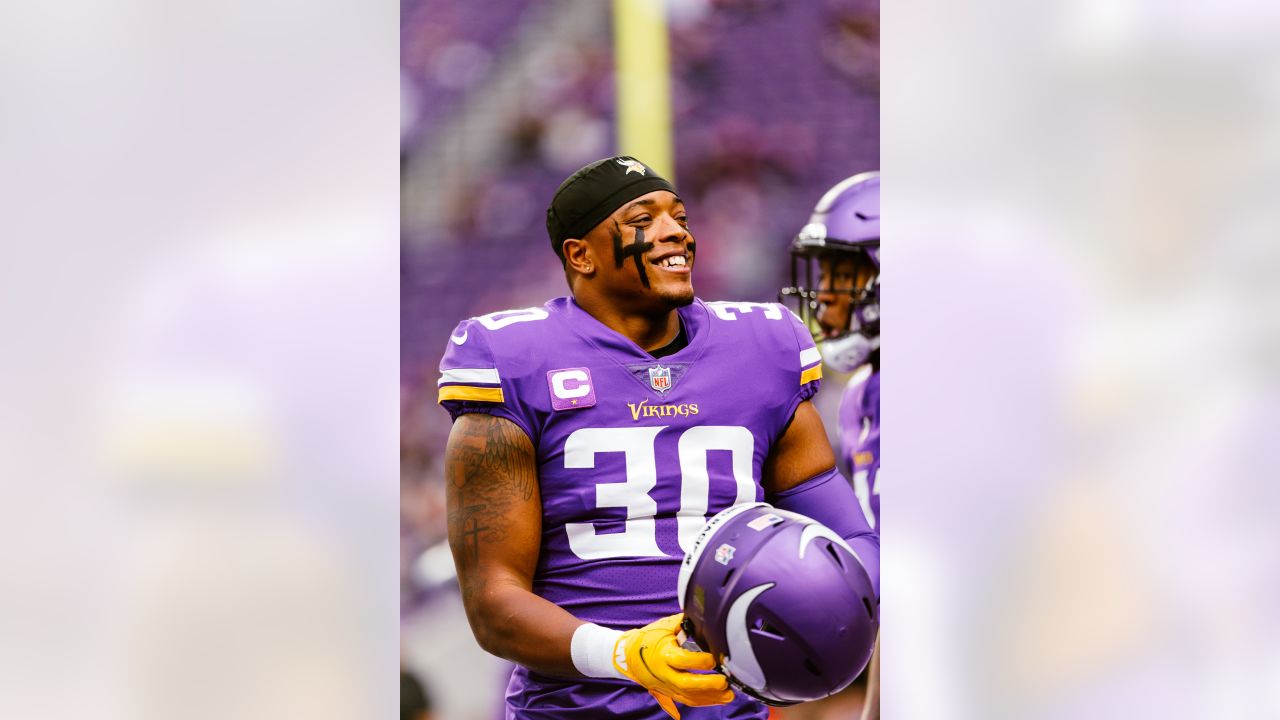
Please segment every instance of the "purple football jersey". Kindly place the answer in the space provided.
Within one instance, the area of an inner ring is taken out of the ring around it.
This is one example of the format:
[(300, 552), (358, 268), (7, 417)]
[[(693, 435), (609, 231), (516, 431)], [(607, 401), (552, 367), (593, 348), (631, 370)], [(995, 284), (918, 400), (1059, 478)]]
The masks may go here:
[[(543, 515), (541, 550), (532, 590), (583, 620), (618, 629), (631, 629), (680, 611), (675, 592), (680, 562), (709, 517), (734, 504), (763, 500), (762, 466), (799, 404), (815, 394), (821, 377), (820, 356), (807, 330), (792, 313), (779, 304), (696, 302), (678, 310), (689, 340), (686, 348), (658, 360), (581, 309), (567, 296), (534, 308), (501, 312), (463, 321), (455, 330), (441, 364), (440, 402), (454, 416), (479, 411), (510, 419), (526, 432), (536, 450)], [(508, 693), (509, 717), (566, 717), (566, 701), (586, 717), (666, 717), (640, 685), (601, 680), (567, 681), (516, 668)], [(699, 709), (697, 717), (765, 717), (763, 706), (741, 697), (727, 707)]]
[(868, 521), (876, 532), (880, 533), (880, 491), (878, 473), (880, 463), (879, 444), (879, 411), (880, 403), (878, 371), (873, 371), (871, 365), (864, 365), (851, 377), (842, 397), (839, 411), (838, 424), (842, 455), (852, 475), (853, 484)]

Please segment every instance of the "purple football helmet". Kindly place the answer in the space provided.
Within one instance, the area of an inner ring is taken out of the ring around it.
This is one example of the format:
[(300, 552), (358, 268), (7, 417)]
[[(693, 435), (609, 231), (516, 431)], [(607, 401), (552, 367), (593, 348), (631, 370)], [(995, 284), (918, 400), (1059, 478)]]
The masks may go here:
[[(845, 179), (827, 191), (816, 206), (809, 221), (791, 243), (791, 285), (782, 289), (779, 296), (780, 301), (795, 303), (798, 317), (814, 332), (824, 358), (835, 370), (851, 372), (879, 348), (880, 242), (880, 179), (878, 170), (858, 174)], [(864, 286), (831, 291), (820, 288), (820, 263), (838, 261), (847, 258), (871, 262), (876, 272)], [(818, 318), (821, 304), (820, 295), (848, 294), (851, 300), (848, 315), (834, 331), (834, 335), (824, 336), (818, 332)]]
[(683, 561), (678, 582), (678, 597), (685, 616), (684, 631), (702, 650), (713, 654), (734, 688), (769, 705), (782, 706), (823, 698), (844, 689), (859, 675), (870, 659), (879, 626), (878, 601), (871, 580), (859, 557), (833, 530), (807, 517), (758, 502), (738, 505), (721, 512), (710, 520)]

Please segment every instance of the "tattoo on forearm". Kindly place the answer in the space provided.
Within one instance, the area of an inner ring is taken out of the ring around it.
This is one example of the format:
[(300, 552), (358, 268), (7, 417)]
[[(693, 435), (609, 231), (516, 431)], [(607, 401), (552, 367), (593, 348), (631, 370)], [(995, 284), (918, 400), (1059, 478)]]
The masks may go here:
[(460, 562), (474, 563), (478, 561), (482, 544), (504, 542), (508, 534), (503, 518), (513, 503), (531, 501), (536, 491), (536, 473), (529, 459), (529, 440), (508, 421), (488, 416), (473, 415), (459, 420), (450, 436), (446, 457), (446, 477), (449, 483), (448, 504), (449, 535)]

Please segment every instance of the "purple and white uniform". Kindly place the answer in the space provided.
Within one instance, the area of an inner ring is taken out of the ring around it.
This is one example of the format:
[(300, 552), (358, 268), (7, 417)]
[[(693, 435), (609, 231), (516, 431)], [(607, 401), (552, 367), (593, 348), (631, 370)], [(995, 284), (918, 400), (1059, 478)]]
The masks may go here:
[(858, 368), (850, 379), (842, 397), (838, 417), (838, 428), (842, 457), (850, 471), (857, 496), (869, 524), (880, 533), (880, 488), (878, 480), (880, 461), (880, 419), (879, 415), (880, 401), (879, 372), (867, 364)]
[[(689, 343), (677, 353), (657, 360), (582, 310), (571, 298), (562, 297), (538, 307), (500, 312), (463, 321), (455, 330), (441, 364), (440, 403), (454, 416), (477, 411), (510, 419), (526, 432), (536, 450), (543, 515), (541, 549), (532, 590), (583, 620), (621, 630), (642, 626), (680, 610), (675, 596), (680, 562), (709, 517), (735, 504), (763, 500), (762, 466), (799, 404), (816, 393), (821, 375), (820, 356), (809, 333), (792, 313), (779, 304), (696, 302), (679, 310)], [(626, 718), (662, 720), (667, 717), (645, 689), (629, 681), (562, 679), (516, 667), (507, 693), (507, 718)], [(681, 709), (685, 718), (766, 718), (766, 707), (741, 695), (727, 706)]]

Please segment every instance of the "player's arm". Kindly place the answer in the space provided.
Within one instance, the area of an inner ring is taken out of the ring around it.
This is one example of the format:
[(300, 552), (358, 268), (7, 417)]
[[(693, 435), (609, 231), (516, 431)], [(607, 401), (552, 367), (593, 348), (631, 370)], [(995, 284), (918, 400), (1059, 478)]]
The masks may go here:
[(765, 463), (763, 482), (767, 500), (777, 507), (802, 514), (817, 520), (838, 533), (860, 557), (878, 593), (879, 583), (879, 538), (868, 523), (852, 486), (836, 467), (836, 459), (819, 414), (808, 400), (799, 404), (789, 424), (773, 447)]
[(536, 456), (530, 439), (514, 422), (495, 416), (474, 413), (459, 416), (453, 425), (446, 452), (448, 530), (467, 617), (479, 644), (488, 652), (539, 672), (556, 675), (629, 679), (648, 689), (671, 715), (680, 716), (672, 700), (693, 706), (727, 703), (733, 696), (723, 675), (687, 672), (714, 669), (715, 661), (711, 654), (684, 650), (677, 641), (679, 614), (625, 633), (584, 622), (532, 592), (532, 581), (539, 555), (542, 511), (536, 473)]
[(478, 643), (488, 652), (540, 672), (564, 676), (578, 676), (571, 659), (570, 640), (581, 622), (563, 609), (532, 593), (532, 580), (539, 554), (542, 516), (533, 445), (526, 434), (512, 421), (487, 414), (473, 413), (459, 416), (452, 427), (446, 451), (448, 533), (467, 617)]

